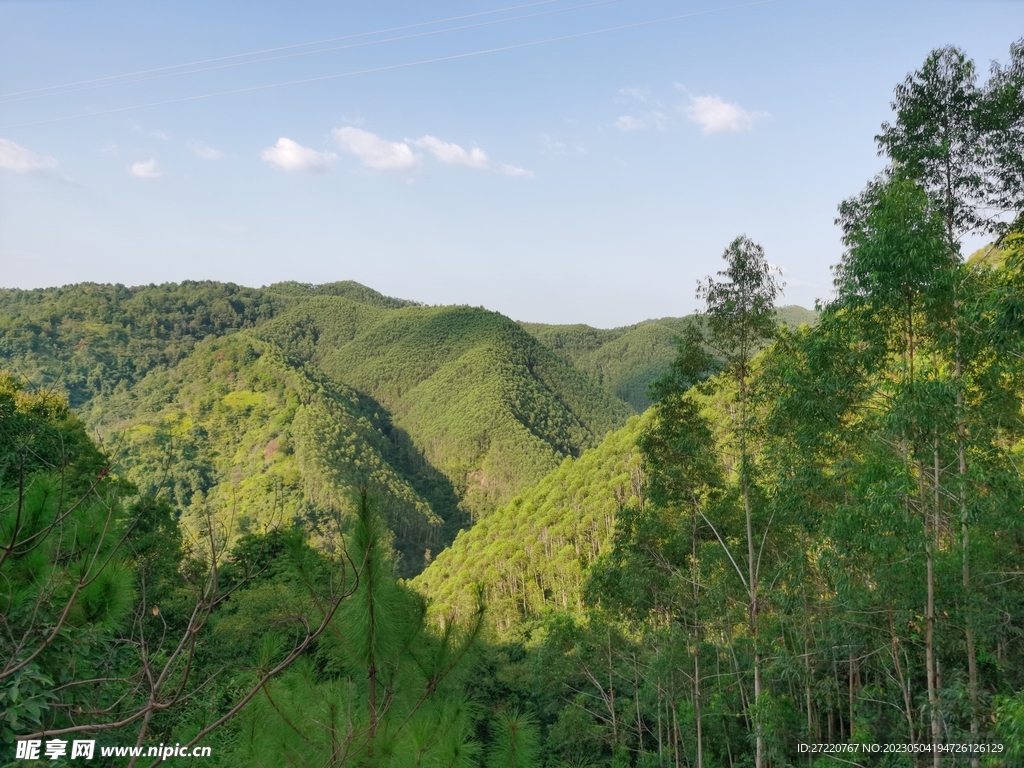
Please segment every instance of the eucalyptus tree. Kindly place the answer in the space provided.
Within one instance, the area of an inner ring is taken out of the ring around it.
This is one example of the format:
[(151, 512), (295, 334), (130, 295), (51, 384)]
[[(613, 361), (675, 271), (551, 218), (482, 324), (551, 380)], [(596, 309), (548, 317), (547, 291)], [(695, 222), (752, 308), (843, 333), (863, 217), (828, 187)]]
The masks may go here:
[(784, 648), (774, 664), (803, 686), (805, 742), (832, 740), (836, 731), (835, 712), (839, 701), (828, 661), (834, 647), (854, 650), (846, 631), (832, 631), (843, 626), (843, 599), (830, 576), (829, 542), (845, 542), (858, 533), (859, 525), (849, 525), (850, 515), (842, 514), (844, 502), (850, 497), (849, 469), (863, 445), (863, 421), (853, 416), (871, 391), (863, 367), (873, 356), (874, 346), (851, 343), (851, 326), (844, 314), (824, 311), (815, 327), (805, 326), (794, 332), (784, 330), (760, 361), (755, 397), (766, 411), (761, 429), (765, 438), (759, 461), (770, 503), (788, 518), (787, 537), (794, 542), (793, 553), (778, 583), (780, 624), (788, 625), (789, 650)]
[(719, 281), (710, 277), (698, 285), (697, 296), (706, 303), (702, 315), (709, 345), (724, 364), (724, 375), (736, 383), (735, 410), (730, 419), (729, 431), (736, 450), (735, 467), (743, 510), (746, 550), (746, 574), (724, 540), (712, 526), (746, 591), (748, 603), (748, 628), (753, 645), (755, 764), (759, 768), (765, 764), (765, 745), (760, 707), (764, 688), (762, 654), (760, 646), (760, 554), (763, 550), (770, 522), (764, 527), (759, 544), (754, 534), (752, 425), (751, 418), (751, 362), (764, 345), (775, 337), (777, 326), (775, 303), (784, 286), (778, 278), (778, 270), (767, 262), (763, 248), (744, 235), (733, 240), (722, 255), (727, 267), (718, 273)]
[(936, 767), (942, 762), (938, 747), (942, 739), (939, 685), (935, 647), (936, 615), (935, 557), (943, 525), (939, 472), (941, 464), (939, 442), (942, 432), (936, 407), (945, 397), (941, 368), (934, 363), (942, 322), (952, 306), (954, 262), (945, 241), (942, 216), (923, 189), (911, 179), (882, 177), (874, 180), (860, 196), (842, 203), (838, 223), (842, 226), (847, 251), (836, 270), (837, 304), (867, 323), (877, 342), (898, 356), (897, 377), (888, 381), (884, 368), (874, 372), (886, 417), (882, 424), (890, 433), (889, 439), (903, 463), (906, 490), (899, 490), (899, 475), (893, 475), (889, 486), (897, 491), (922, 524), (926, 595), (925, 604), (925, 661), (933, 754)]
[[(618, 569), (621, 581), (647, 584), (639, 593), (649, 596), (633, 609), (658, 611), (685, 627), (692, 641), (693, 695), (697, 768), (704, 768), (704, 732), (702, 698), (701, 644), (703, 639), (702, 596), (704, 589), (701, 562), (702, 533), (707, 529), (702, 519), (710, 497), (716, 495), (722, 484), (721, 471), (717, 456), (707, 448), (713, 444), (713, 433), (686, 392), (714, 369), (714, 359), (703, 347), (703, 336), (692, 324), (678, 340), (678, 354), (666, 374), (650, 387), (655, 400), (653, 424), (637, 440), (648, 476), (648, 503), (643, 509), (621, 513), (616, 529), (616, 537), (610, 560)], [(622, 595), (638, 594), (629, 584)]]
[(915, 180), (930, 196), (941, 204), (941, 214), (949, 242), (953, 243), (960, 233), (984, 228), (987, 224), (984, 212), (990, 189), (987, 168), (988, 155), (983, 144), (984, 123), (979, 112), (982, 99), (974, 63), (960, 49), (950, 46), (931, 52), (920, 69), (909, 75), (896, 89), (892, 106), (896, 114), (895, 123), (883, 123), (881, 132), (876, 138), (880, 153), (888, 156), (897, 172)]
[(988, 160), (992, 168), (990, 191), (990, 204), (994, 210), (1010, 216), (1019, 228), (1024, 222), (1021, 218), (1024, 213), (1024, 37), (1011, 45), (1009, 62), (1004, 65), (993, 63), (990, 77), (985, 87), (982, 103), (981, 118), (985, 131), (984, 141)]
[[(961, 532), (961, 580), (965, 605), (972, 602), (970, 529), (971, 517), (968, 501), (968, 456), (970, 439), (964, 378), (973, 362), (969, 335), (976, 329), (963, 310), (971, 274), (959, 261), (959, 244), (965, 235), (975, 232), (1005, 234), (1011, 220), (1019, 220), (1024, 210), (1024, 39), (1012, 45), (1008, 65), (994, 64), (987, 85), (979, 88), (975, 65), (960, 49), (950, 46), (932, 51), (922, 66), (897, 87), (892, 105), (897, 117), (893, 124), (885, 123), (876, 139), (880, 153), (889, 156), (896, 172), (915, 180), (935, 202), (941, 213), (949, 256), (956, 260), (958, 273), (953, 283), (955, 294), (949, 325), (956, 415), (955, 443), (957, 471), (955, 491), (958, 497)], [(977, 658), (975, 631), (968, 608), (964, 625), (971, 708), (971, 733), (976, 739), (980, 728)]]

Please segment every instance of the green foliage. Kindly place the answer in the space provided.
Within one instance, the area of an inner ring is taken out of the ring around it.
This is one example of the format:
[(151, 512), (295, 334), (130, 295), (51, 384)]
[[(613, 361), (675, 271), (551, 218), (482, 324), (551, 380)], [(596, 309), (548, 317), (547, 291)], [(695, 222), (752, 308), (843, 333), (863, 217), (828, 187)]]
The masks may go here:
[(920, 301), (926, 302), (933, 313), (942, 313), (944, 304), (951, 303), (954, 263), (945, 241), (942, 218), (932, 205), (924, 190), (911, 180), (897, 177), (892, 179), (876, 178), (859, 197), (844, 202), (840, 207), (840, 219), (848, 252), (836, 269), (836, 283), (843, 301), (853, 308), (862, 302), (874, 312), (907, 313)]
[[(678, 318), (663, 318), (625, 327), (606, 330), (583, 325), (549, 325), (534, 323), (519, 323), (523, 328), (562, 358), (589, 376), (611, 394), (629, 404), (638, 412), (644, 412), (653, 402), (649, 390), (650, 386), (668, 370), (675, 358), (678, 338), (694, 325), (694, 316)], [(817, 316), (816, 312), (791, 304), (777, 309), (777, 321), (794, 329), (803, 324), (815, 324)]]
[(762, 345), (773, 338), (777, 325), (775, 302), (783, 287), (776, 278), (778, 271), (766, 261), (763, 248), (746, 237), (742, 236), (735, 239), (721, 256), (728, 266), (717, 275), (724, 280), (716, 281), (710, 277), (698, 287), (698, 296), (704, 299), (706, 307), (703, 316), (706, 322), (708, 338), (712, 347), (723, 359), (727, 366), (738, 366), (737, 377), (743, 379), (743, 368)]
[(567, 456), (576, 456), (626, 421), (630, 408), (613, 399), (506, 318), (496, 313), (465, 307), (407, 307), (395, 311), (377, 312), (342, 299), (324, 299), (308, 302), (263, 327), (259, 335), (278, 344), (291, 359), (314, 363), (331, 379), (369, 395), (387, 409), (397, 430), (404, 434), (426, 461), (442, 473), (460, 499), (462, 508), (476, 519), (540, 480)]
[(367, 485), (379, 496), (407, 573), (420, 569), (424, 550), (440, 546), (442, 519), (416, 489), (409, 455), (391, 439), (387, 414), (350, 388), (332, 383), (313, 369), (292, 368), (274, 347), (243, 332), (225, 339), (200, 343), (189, 358), (168, 372), (155, 372), (131, 392), (105, 401), (93, 414), (105, 419), (96, 425), (131, 479), (144, 494), (165, 498), (179, 510), (189, 540), (200, 547), (212, 529), (223, 550), (232, 547), (238, 536), (301, 522), (325, 551), (338, 549), (340, 532), (335, 518), (351, 516), (350, 496), (358, 486)]
[(882, 152), (889, 156), (899, 171), (916, 180), (938, 200), (945, 201), (941, 215), (953, 232), (973, 229), (983, 224), (978, 205), (984, 201), (985, 181), (983, 168), (984, 154), (980, 139), (983, 128), (979, 113), (980, 92), (976, 85), (976, 66), (960, 49), (948, 46), (931, 52), (921, 68), (896, 87), (893, 108), (897, 116), (894, 124), (885, 123), (876, 139)]
[(1014, 760), (1024, 760), (1024, 692), (1019, 691), (1011, 696), (1004, 696), (997, 699), (995, 706), (995, 735), (1006, 748), (1005, 757)]
[(454, 543), (411, 583), (432, 601), (433, 609), (440, 616), (464, 617), (472, 610), (473, 585), (481, 585), (488, 610), (488, 622), (500, 632), (507, 632), (523, 619), (534, 618), (547, 611), (577, 612), (583, 608), (582, 591), (586, 569), (608, 546), (618, 512), (641, 502), (643, 485), (636, 439), (647, 417), (633, 417), (624, 428), (608, 436), (600, 446), (584, 453), (579, 459), (568, 459), (535, 487), (458, 535)]
[(0, 697), (5, 715), (0, 716), (0, 737), (6, 744), (17, 733), (45, 722), (54, 703), (53, 685), (96, 671), (97, 639), (117, 626), (129, 612), (134, 598), (132, 569), (119, 545), (130, 533), (128, 517), (120, 504), (118, 484), (106, 476), (106, 461), (88, 438), (80, 421), (70, 413), (66, 400), (49, 392), (30, 392), (9, 375), (0, 373), (0, 583)]
[(487, 764), (488, 768), (532, 768), (538, 764), (540, 740), (536, 723), (530, 716), (513, 707), (498, 713), (493, 726), (493, 742), (488, 755)]
[[(359, 581), (354, 593), (334, 617), (329, 631), (315, 653), (266, 686), (233, 726), (234, 744), (223, 763), (248, 765), (274, 754), (317, 765), (475, 766), (481, 748), (474, 735), (484, 713), (467, 700), (456, 683), (463, 660), (474, 644), (479, 628), (479, 614), (459, 632), (454, 628), (436, 636), (427, 632), (421, 598), (397, 583), (391, 569), (386, 527), (364, 490), (358, 498), (351, 536), (351, 558)], [(315, 556), (299, 570), (307, 574), (304, 578), (315, 582)]]
[(17, 735), (40, 727), (45, 716), (56, 698), (52, 690), (54, 684), (52, 680), (40, 672), (37, 665), (31, 664), (14, 673), (0, 685), (0, 705), (5, 713), (0, 721), (0, 741), (7, 748)]

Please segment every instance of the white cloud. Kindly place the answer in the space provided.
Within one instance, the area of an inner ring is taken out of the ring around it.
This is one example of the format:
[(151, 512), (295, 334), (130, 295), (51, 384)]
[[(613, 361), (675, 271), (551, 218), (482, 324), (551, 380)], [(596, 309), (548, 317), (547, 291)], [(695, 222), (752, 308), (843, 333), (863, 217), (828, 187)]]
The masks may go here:
[(128, 172), (132, 175), (138, 178), (155, 178), (160, 177), (162, 173), (159, 168), (156, 160), (150, 160), (146, 161), (139, 161), (132, 164), (129, 168)]
[(186, 145), (194, 154), (202, 159), (212, 161), (216, 161), (223, 158), (223, 153), (199, 141), (191, 141)]
[(639, 119), (629, 115), (621, 115), (616, 122), (616, 127), (623, 131), (630, 131), (640, 129), (644, 127), (644, 123), (642, 119)]
[(521, 167), (508, 164), (503, 164), (496, 170), (505, 175), (518, 178), (534, 178), (534, 173)]
[(445, 164), (459, 165), (474, 169), (487, 170), (490, 166), (490, 162), (486, 153), (477, 146), (468, 151), (459, 145), (443, 141), (433, 136), (426, 135), (418, 139), (407, 141), (408, 143), (426, 149), (431, 152), (438, 161)]
[(364, 166), (378, 170), (407, 170), (419, 165), (421, 158), (413, 151), (413, 147), (426, 149), (439, 163), (460, 166), (476, 170), (490, 171), (516, 177), (533, 178), (532, 172), (517, 166), (493, 163), (486, 152), (478, 147), (467, 149), (453, 142), (447, 142), (435, 136), (425, 135), (415, 139), (406, 139), (401, 142), (390, 141), (368, 131), (349, 126), (333, 130), (332, 135), (342, 149), (356, 156)]
[(108, 141), (99, 149), (100, 153), (108, 155), (117, 155), (119, 150), (118, 144)]
[(690, 95), (691, 103), (682, 110), (691, 121), (701, 125), (703, 133), (708, 134), (731, 133), (743, 132), (752, 129), (755, 120), (764, 115), (745, 110), (738, 105), (727, 102), (716, 96), (696, 96)]
[(409, 145), (403, 142), (391, 142), (370, 132), (350, 126), (333, 130), (332, 135), (342, 149), (356, 156), (364, 166), (378, 170), (406, 170), (418, 164), (418, 160)]
[(616, 127), (620, 130), (627, 132), (653, 127), (659, 130), (664, 130), (668, 124), (668, 118), (661, 112), (654, 111), (646, 114), (640, 117), (636, 117), (629, 115), (623, 115), (618, 118), (616, 122)]
[(304, 147), (285, 137), (280, 137), (275, 146), (263, 150), (260, 155), (261, 159), (285, 171), (324, 172), (337, 160), (337, 155), (332, 152), (320, 152), (310, 148)]
[(525, 178), (533, 178), (534, 174), (526, 169), (517, 166), (506, 164), (493, 164), (487, 155), (482, 149), (475, 147), (468, 151), (459, 145), (454, 143), (446, 142), (433, 136), (426, 135), (418, 139), (412, 140), (406, 140), (409, 144), (426, 149), (441, 163), (452, 165), (458, 165), (478, 170), (491, 171), (514, 177)]
[(58, 161), (52, 157), (40, 155), (9, 140), (0, 138), (0, 169), (6, 170), (21, 174), (40, 173), (54, 168), (58, 165)]

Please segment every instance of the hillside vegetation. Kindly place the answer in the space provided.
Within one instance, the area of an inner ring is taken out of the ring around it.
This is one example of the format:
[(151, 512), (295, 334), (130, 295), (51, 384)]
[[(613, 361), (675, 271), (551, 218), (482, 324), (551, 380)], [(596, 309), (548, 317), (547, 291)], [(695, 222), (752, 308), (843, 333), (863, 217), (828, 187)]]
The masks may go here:
[(229, 543), (240, 534), (301, 519), (320, 542), (336, 527), (329, 520), (352, 489), (366, 482), (381, 497), (382, 511), (395, 536), (402, 574), (416, 573), (458, 530), (534, 484), (569, 456), (577, 456), (627, 420), (631, 411), (508, 319), (496, 313), (465, 307), (424, 307), (382, 295), (354, 282), (317, 286), (283, 282), (260, 290), (210, 282), (133, 288), (94, 284), (0, 293), (0, 350), (6, 366), (37, 386), (67, 390), (71, 403), (110, 448), (130, 479), (141, 488), (173, 500), (193, 536), (207, 529), (206, 517)]
[(421, 569), (425, 552), (444, 545), (444, 520), (457, 524), (460, 518), (454, 494), (404, 440), (399, 439), (385, 412), (370, 399), (315, 372), (290, 366), (276, 348), (246, 332), (200, 343), (182, 363), (167, 371), (154, 372), (129, 392), (117, 392), (93, 408), (94, 426), (126, 473), (143, 494), (167, 497), (180, 512), (186, 532), (198, 542), (212, 530), (222, 549), (230, 548), (241, 534), (258, 533), (299, 522), (310, 534), (311, 543), (329, 552), (336, 551), (355, 489), (366, 485), (375, 496), (401, 555), (400, 572), (414, 573)]
[(588, 567), (607, 549), (619, 510), (642, 503), (642, 473), (636, 443), (646, 419), (634, 416), (625, 427), (609, 435), (600, 445), (576, 459), (569, 458), (536, 485), (458, 536), (411, 585), (428, 597), (437, 613), (464, 620), (475, 608), (475, 588), (482, 587), (490, 624), (505, 633), (522, 619), (536, 618), (547, 611), (579, 612), (583, 610), (582, 591)]
[[(584, 324), (555, 325), (521, 322), (523, 328), (565, 360), (588, 375), (610, 393), (631, 405), (636, 412), (644, 412), (651, 404), (648, 387), (669, 368), (676, 354), (676, 339), (694, 320), (694, 315), (680, 318), (664, 318), (613, 329), (598, 329)], [(778, 308), (777, 315), (780, 323), (794, 329), (805, 323), (815, 324), (817, 313), (795, 305)]]
[(387, 409), (396, 427), (406, 433), (418, 451), (452, 483), (469, 515), (477, 519), (540, 480), (569, 456), (577, 456), (600, 441), (606, 433), (622, 425), (632, 412), (628, 405), (615, 399), (507, 318), (497, 313), (469, 307), (408, 307), (384, 312), (343, 299), (325, 297), (306, 302), (259, 328), (258, 335), (277, 344), (296, 363), (311, 364), (333, 380), (369, 395)]
[(33, 290), (0, 289), (0, 361), (37, 386), (55, 385), (68, 393), (71, 406), (86, 414), (92, 397), (135, 385), (150, 370), (172, 366), (187, 356), (197, 342), (261, 324), (291, 304), (316, 295), (346, 296), (371, 306), (398, 307), (412, 303), (390, 298), (350, 280), (316, 286), (291, 282), (255, 289), (229, 283), (188, 281), (181, 283), (134, 287), (89, 283)]

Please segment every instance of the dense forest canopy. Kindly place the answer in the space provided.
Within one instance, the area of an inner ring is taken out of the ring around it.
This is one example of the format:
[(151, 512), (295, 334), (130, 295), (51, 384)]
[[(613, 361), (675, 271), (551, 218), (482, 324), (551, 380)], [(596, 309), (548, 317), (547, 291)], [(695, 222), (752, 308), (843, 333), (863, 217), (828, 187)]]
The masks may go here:
[[(4, 764), (67, 757), (71, 742), (90, 740), (107, 764), (132, 745), (210, 746), (212, 765), (660, 767), (1017, 766), (1024, 756), (1024, 52), (1023, 41), (982, 82), (972, 61), (958, 48), (939, 48), (896, 89), (892, 117), (875, 139), (888, 167), (837, 208), (845, 251), (834, 271), (834, 294), (817, 311), (781, 306), (784, 288), (762, 245), (744, 234), (724, 246), (721, 270), (696, 285), (700, 313), (615, 329), (518, 323), (482, 308), (422, 306), (349, 282), (317, 286), (288, 282), (257, 289), (210, 282), (137, 287), (88, 284), (0, 294), (0, 743)], [(980, 234), (991, 244), (965, 259), (963, 238)], [(128, 765), (159, 763), (160, 754), (121, 754)]]

